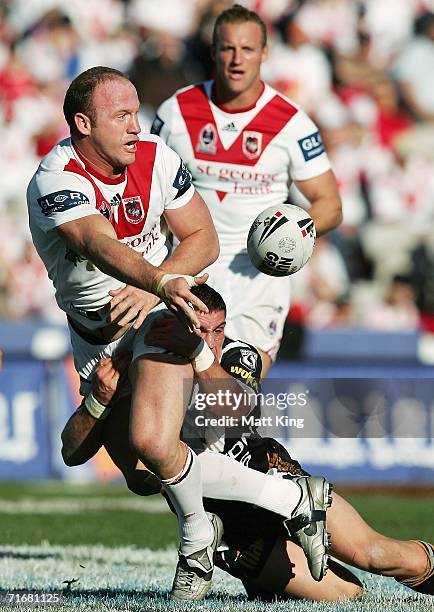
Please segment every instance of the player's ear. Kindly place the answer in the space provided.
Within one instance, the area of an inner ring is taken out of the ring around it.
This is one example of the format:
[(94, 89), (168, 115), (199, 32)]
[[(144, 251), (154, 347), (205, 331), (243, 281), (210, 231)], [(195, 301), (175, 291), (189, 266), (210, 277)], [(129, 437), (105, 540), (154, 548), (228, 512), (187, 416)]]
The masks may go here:
[(269, 51), (269, 47), (267, 43), (263, 48), (262, 51), (262, 57), (261, 61), (263, 62), (267, 60), (268, 59)]
[(91, 121), (89, 117), (83, 113), (76, 113), (74, 116), (74, 120), (76, 128), (79, 133), (83, 135), (89, 135), (91, 131)]

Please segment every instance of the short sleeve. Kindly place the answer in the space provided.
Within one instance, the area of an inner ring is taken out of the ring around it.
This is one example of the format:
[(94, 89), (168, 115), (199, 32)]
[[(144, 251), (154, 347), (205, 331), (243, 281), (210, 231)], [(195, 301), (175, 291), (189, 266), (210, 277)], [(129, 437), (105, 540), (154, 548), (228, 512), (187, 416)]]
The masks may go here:
[(187, 204), (193, 197), (195, 190), (192, 183), (192, 178), (191, 174), (179, 155), (163, 142), (160, 142), (160, 152), (165, 175), (166, 188), (165, 193), (166, 194), (164, 207), (166, 211), (179, 208)]
[(27, 194), (29, 213), (34, 223), (46, 233), (67, 222), (72, 221), (91, 215), (100, 214), (96, 208), (95, 195), (92, 185), (84, 178), (67, 172), (52, 173), (34, 177), (29, 186)]
[(290, 175), (293, 180), (306, 180), (317, 177), (327, 171), (331, 168), (330, 163), (324, 149), (320, 133), (318, 128), (312, 120), (300, 108), (288, 124), (288, 146), (290, 158)]
[(259, 393), (260, 387), (260, 381), (262, 366), (262, 361), (258, 352), (253, 346), (238, 342), (230, 342), (224, 349), (220, 364), (223, 369), (230, 375), (254, 391)]

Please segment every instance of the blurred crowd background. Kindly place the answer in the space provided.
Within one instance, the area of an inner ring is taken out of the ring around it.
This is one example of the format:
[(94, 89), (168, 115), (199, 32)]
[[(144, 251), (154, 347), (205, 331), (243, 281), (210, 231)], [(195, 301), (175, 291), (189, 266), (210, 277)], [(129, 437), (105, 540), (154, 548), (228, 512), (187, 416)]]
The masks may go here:
[[(263, 79), (303, 107), (319, 125), (339, 183), (345, 219), (340, 229), (318, 241), (311, 263), (293, 277), (293, 299), (289, 317), (295, 324), (314, 329), (349, 327), (394, 331), (434, 330), (434, 0), (242, 0), (238, 1), (259, 13), (267, 23), (270, 36), (270, 56), (263, 69)], [(25, 189), (41, 157), (59, 140), (69, 134), (62, 113), (63, 96), (70, 81), (80, 72), (94, 65), (110, 65), (128, 73), (140, 93), (142, 130), (148, 130), (156, 107), (180, 87), (213, 75), (210, 45), (215, 16), (234, 2), (223, 0), (0, 0), (0, 317), (14, 319), (38, 318), (61, 323), (65, 318), (56, 305), (44, 268), (32, 246), (27, 226)], [(293, 203), (303, 202), (299, 193), (292, 192)]]

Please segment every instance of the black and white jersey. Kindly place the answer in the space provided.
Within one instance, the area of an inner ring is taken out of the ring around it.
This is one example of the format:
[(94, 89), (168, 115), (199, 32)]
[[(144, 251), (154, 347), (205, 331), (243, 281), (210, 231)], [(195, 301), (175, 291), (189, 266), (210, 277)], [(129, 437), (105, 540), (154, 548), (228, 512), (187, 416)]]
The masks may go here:
[[(249, 425), (235, 412), (224, 417), (212, 417), (207, 409), (209, 401), (213, 401), (209, 394), (202, 389), (197, 381), (194, 387), (191, 401), (187, 411), (182, 432), (182, 438), (197, 452), (208, 450), (225, 453), (231, 449), (235, 443), (243, 438), (258, 435), (254, 427)], [(260, 413), (260, 403), (257, 398), (260, 391), (260, 378), (262, 367), (262, 361), (259, 353), (255, 347), (246, 343), (225, 338), (220, 363), (224, 371), (239, 382), (239, 390), (237, 394), (242, 402), (247, 397), (251, 405), (250, 417), (257, 417)], [(224, 402), (224, 387), (225, 381), (221, 380), (220, 396), (214, 398), (216, 402)]]

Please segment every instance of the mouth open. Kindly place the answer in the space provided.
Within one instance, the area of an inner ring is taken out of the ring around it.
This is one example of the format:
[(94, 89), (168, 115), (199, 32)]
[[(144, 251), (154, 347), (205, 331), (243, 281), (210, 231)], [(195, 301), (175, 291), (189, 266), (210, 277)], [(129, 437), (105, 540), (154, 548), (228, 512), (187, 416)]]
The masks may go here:
[(138, 140), (133, 140), (124, 144), (124, 145), (129, 152), (136, 152)]
[(229, 78), (233, 80), (239, 80), (243, 78), (245, 73), (244, 72), (243, 70), (235, 69), (230, 69), (229, 72)]

